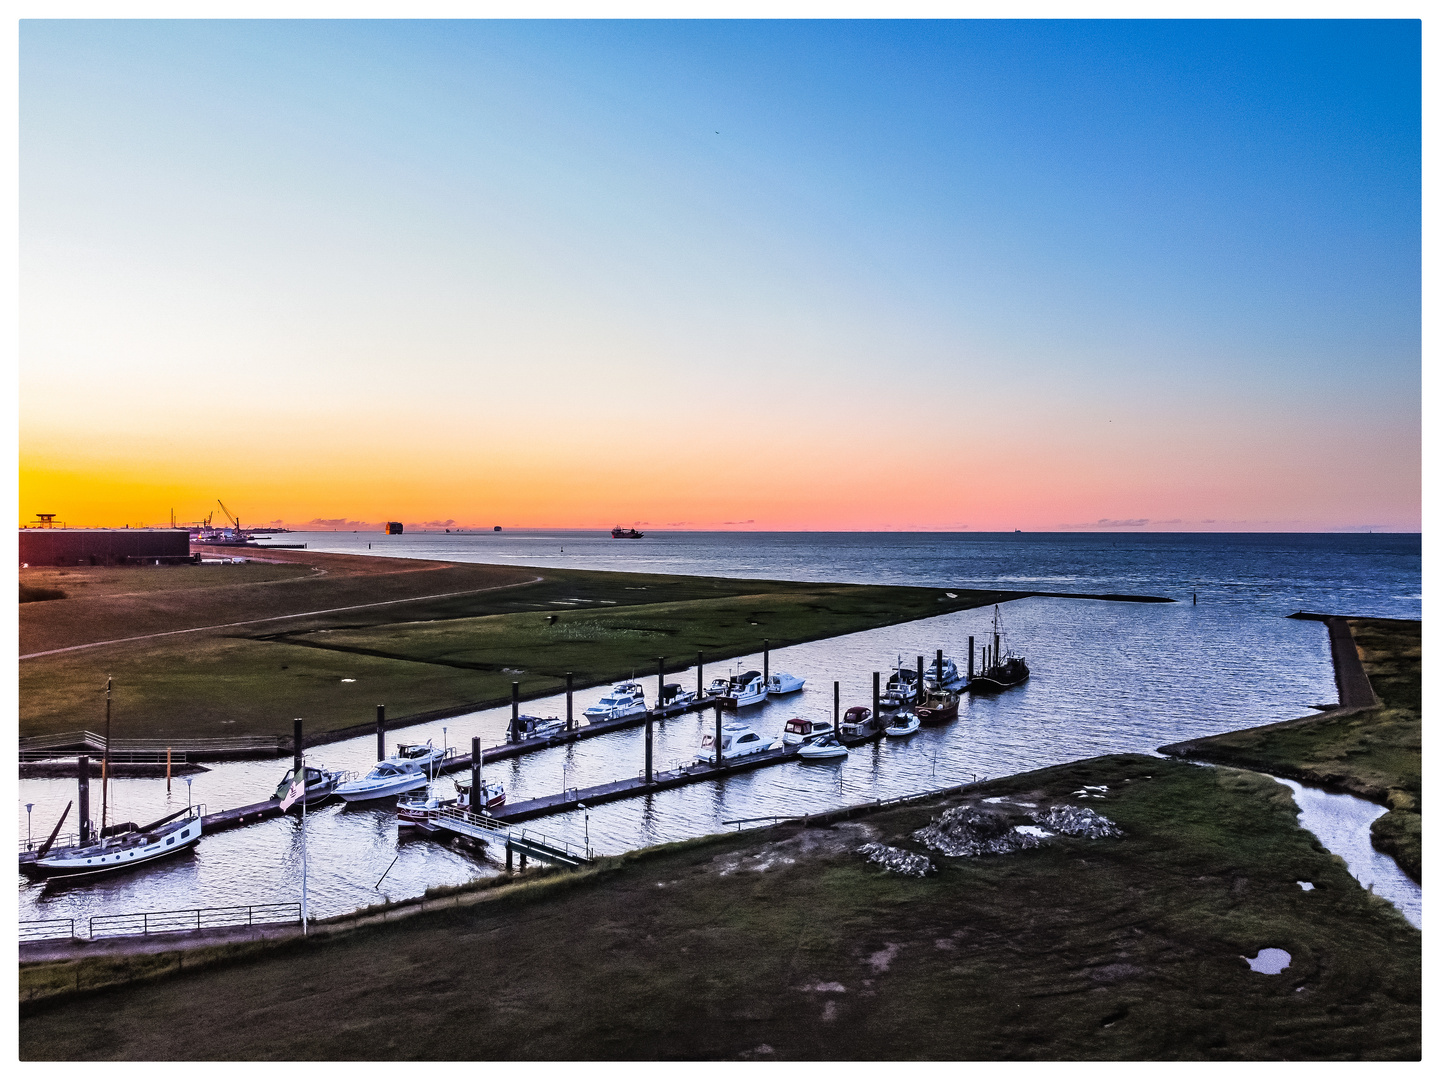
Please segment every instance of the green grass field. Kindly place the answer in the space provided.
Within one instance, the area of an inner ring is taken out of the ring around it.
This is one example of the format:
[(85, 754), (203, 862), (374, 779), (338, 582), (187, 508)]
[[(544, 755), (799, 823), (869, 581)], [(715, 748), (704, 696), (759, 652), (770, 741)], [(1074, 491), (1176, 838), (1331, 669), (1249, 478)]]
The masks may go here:
[[(1420, 935), (1388, 904), (1368, 893), (1299, 825), (1287, 789), (1258, 774), (1122, 754), (984, 783), (936, 802), (870, 813), (820, 829), (793, 825), (699, 840), (606, 860), (597, 870), (488, 891), (476, 904), (301, 943), (268, 947), (228, 962), (206, 953), (212, 966), (22, 1008), (18, 1043), (24, 1060), (963, 1059), (1417, 1059), (1420, 1051)], [(939, 858), (937, 876), (899, 878), (866, 864), (853, 849), (870, 838), (921, 851), (909, 834), (951, 803), (1004, 797), (1013, 805), (1069, 801), (1080, 784), (1109, 786), (1105, 799), (1088, 804), (1123, 827), (1118, 839), (1068, 839), (1001, 857)], [(116, 960), (21, 966), (21, 995), (119, 977)], [(1253, 973), (1242, 959), (1264, 948), (1284, 948), (1293, 960), (1278, 976)], [(137, 959), (133, 977), (175, 969), (173, 960)]]
[[(115, 738), (196, 738), (289, 733), (292, 717), (303, 716), (311, 736), (373, 722), (375, 705), (385, 704), (391, 725), (507, 702), (513, 680), (527, 697), (561, 690), (568, 670), (579, 688), (652, 672), (658, 655), (683, 668), (703, 649), (708, 665), (760, 649), (767, 638), (774, 648), (1002, 601), (1022, 594), (882, 586), (817, 584), (451, 564), (286, 552), (295, 561), (280, 565), (76, 569), (75, 578), (94, 581), (90, 594), (66, 576), (71, 599), (22, 604), (22, 652), (42, 642), (48, 647), (115, 642), (22, 660), (19, 675), (21, 736), (97, 728), (103, 721), (103, 685), (113, 677), (112, 728)], [(60, 580), (58, 571), (45, 570), (35, 584)], [(144, 633), (169, 635), (116, 641)], [(171, 630), (217, 626), (173, 635)]]
[(1418, 882), (1421, 877), (1421, 622), (1408, 620), (1348, 619), (1362, 662), (1381, 705), (1358, 713), (1331, 713), (1194, 740), (1163, 750), (1180, 752), (1187, 757), (1265, 771), (1342, 790), (1388, 805), (1390, 811), (1375, 823), (1371, 836), (1377, 848), (1392, 855), (1406, 872)]

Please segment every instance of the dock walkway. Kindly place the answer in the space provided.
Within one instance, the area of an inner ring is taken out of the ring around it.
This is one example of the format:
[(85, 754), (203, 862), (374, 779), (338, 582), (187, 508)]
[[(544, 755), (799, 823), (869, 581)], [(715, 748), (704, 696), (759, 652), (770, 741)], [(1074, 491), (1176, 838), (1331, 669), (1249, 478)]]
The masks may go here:
[(640, 796), (798, 759), (794, 749), (786, 748), (765, 751), (732, 760), (722, 760), (720, 765), (699, 763), (672, 770), (654, 772), (648, 784), (642, 775), (586, 788), (574, 788), (549, 796), (505, 805), (495, 818), (507, 822), (517, 822), (574, 810), (584, 803), (586, 807)]

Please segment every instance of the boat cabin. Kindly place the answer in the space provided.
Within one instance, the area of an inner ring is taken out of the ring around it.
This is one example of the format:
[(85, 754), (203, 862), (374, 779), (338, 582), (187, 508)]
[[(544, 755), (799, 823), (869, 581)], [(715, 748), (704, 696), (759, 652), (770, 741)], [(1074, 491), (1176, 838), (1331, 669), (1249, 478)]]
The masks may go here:
[(864, 734), (868, 729), (871, 716), (871, 711), (868, 707), (856, 706), (847, 709), (841, 724), (841, 733), (848, 735)]

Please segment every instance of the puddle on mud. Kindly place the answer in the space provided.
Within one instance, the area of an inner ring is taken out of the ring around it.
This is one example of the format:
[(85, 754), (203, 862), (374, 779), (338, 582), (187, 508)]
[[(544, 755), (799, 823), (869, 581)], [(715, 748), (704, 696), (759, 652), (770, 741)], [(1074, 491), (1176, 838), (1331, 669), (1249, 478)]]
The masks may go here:
[(1244, 957), (1251, 970), (1262, 974), (1273, 975), (1278, 974), (1288, 967), (1292, 959), (1291, 954), (1282, 949), (1274, 948), (1266, 948), (1260, 950), (1255, 958)]

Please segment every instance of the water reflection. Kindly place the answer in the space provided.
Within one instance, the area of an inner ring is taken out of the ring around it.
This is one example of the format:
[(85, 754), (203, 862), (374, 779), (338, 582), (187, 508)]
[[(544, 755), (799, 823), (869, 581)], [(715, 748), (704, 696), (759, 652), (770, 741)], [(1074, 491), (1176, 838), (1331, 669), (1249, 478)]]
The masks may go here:
[[(1200, 605), (1140, 605), (1034, 598), (1007, 605), (1006, 622), (1016, 648), (1027, 654), (1034, 676), (1022, 686), (994, 697), (963, 697), (957, 722), (854, 750), (848, 759), (827, 765), (788, 763), (633, 800), (590, 808), (588, 825), (592, 845), (603, 854), (720, 831), (726, 821), (770, 815), (797, 815), (1106, 753), (1148, 751), (1168, 742), (1290, 718), (1335, 696), (1326, 632), (1321, 625)], [(21, 919), (298, 900), (298, 818), (287, 817), (205, 837), (192, 857), (148, 871), (61, 889), (21, 882)], [(401, 844), (392, 802), (359, 807), (329, 806), (307, 815), (311, 911), (322, 916), (498, 872), (483, 856), (427, 840)], [(771, 666), (807, 678), (806, 690), (745, 711), (763, 734), (777, 736), (788, 718), (830, 716), (834, 682), (841, 682), (841, 706), (870, 703), (872, 670), (888, 671), (896, 656), (933, 655), (937, 647), (963, 662), (967, 637), (988, 632), (989, 610), (975, 610), (774, 651)], [(513, 802), (635, 775), (644, 767), (644, 735), (640, 727), (492, 765)], [(269, 797), (289, 761), (223, 763), (194, 778), (194, 798), (219, 811)], [(499, 708), (394, 731), (389, 742), (433, 740), (467, 748), (473, 734), (490, 746), (503, 740), (509, 708)], [(162, 779), (112, 781), (111, 820), (148, 821), (186, 804), (183, 783), (168, 795)], [(708, 714), (685, 714), (656, 725), (654, 759), (658, 769), (689, 761), (714, 718)], [(35, 802), (35, 832), (43, 836), (75, 793), (75, 781), (29, 780), (20, 782), (19, 835), (25, 837), (24, 802)], [(312, 749), (311, 762), (333, 768), (366, 769), (376, 753), (373, 735)], [(586, 813), (575, 811), (536, 823), (538, 829), (578, 845), (584, 841)], [(525, 705), (528, 712), (564, 715), (562, 694)], [(576, 714), (606, 692), (600, 687), (576, 693)], [(735, 667), (761, 666), (755, 654), (732, 662)], [(374, 888), (397, 855), (380, 893)], [(677, 677), (694, 685), (691, 668)]]

